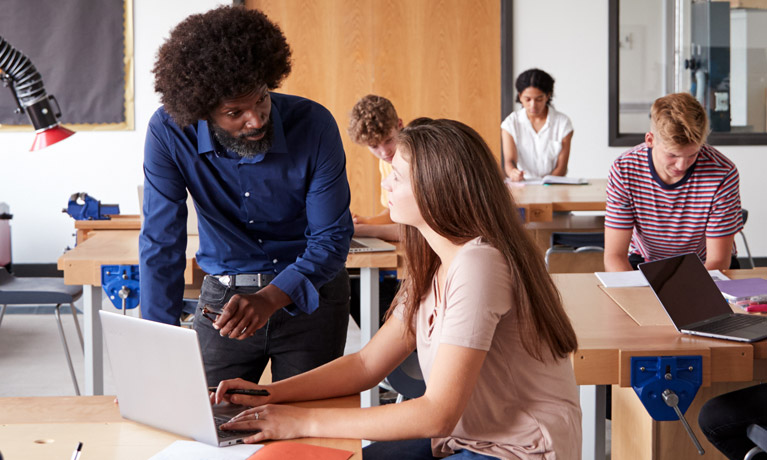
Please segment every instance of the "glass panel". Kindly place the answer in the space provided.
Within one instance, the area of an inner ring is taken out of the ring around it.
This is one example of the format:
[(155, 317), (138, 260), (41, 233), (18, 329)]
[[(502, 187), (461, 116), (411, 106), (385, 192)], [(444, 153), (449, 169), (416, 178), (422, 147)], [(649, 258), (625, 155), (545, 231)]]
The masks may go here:
[(731, 130), (739, 132), (767, 132), (767, 9), (754, 9), (738, 8), (730, 10), (731, 64), (730, 74), (731, 88)]
[(649, 111), (654, 100), (668, 93), (666, 77), (669, 73), (666, 56), (666, 39), (665, 22), (657, 19), (664, 17), (666, 0), (621, 0), (619, 10), (619, 131), (623, 133), (645, 133), (649, 128)]
[(653, 101), (660, 96), (674, 92), (690, 92), (707, 108), (713, 133), (767, 133), (767, 0), (742, 0), (720, 1), (698, 0), (618, 0), (618, 134), (631, 133), (644, 133), (649, 127), (649, 110)]

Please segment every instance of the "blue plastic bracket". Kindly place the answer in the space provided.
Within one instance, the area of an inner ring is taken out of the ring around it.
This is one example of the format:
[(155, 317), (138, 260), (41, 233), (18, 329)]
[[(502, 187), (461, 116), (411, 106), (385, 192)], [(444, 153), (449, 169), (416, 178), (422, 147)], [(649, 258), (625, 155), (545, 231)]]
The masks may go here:
[(643, 357), (631, 357), (631, 385), (652, 418), (657, 421), (664, 421), (677, 420), (678, 418), (674, 410), (665, 403), (662, 396), (663, 390), (670, 389), (679, 397), (678, 407), (683, 414), (687, 411), (702, 383), (702, 356), (645, 356)]
[(123, 299), (121, 295), (125, 297), (125, 309), (131, 309), (136, 308), (139, 304), (139, 265), (101, 265), (101, 284), (105, 292), (115, 307), (121, 310), (123, 309)]

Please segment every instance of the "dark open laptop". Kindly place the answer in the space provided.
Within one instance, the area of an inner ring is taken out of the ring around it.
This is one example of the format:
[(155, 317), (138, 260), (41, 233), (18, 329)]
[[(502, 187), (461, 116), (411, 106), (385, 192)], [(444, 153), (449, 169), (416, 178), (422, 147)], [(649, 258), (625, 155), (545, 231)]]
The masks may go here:
[(734, 313), (700, 260), (695, 253), (682, 255), (640, 264), (639, 267), (660, 302), (677, 329), (683, 333), (744, 342), (753, 342), (767, 338), (767, 317)]

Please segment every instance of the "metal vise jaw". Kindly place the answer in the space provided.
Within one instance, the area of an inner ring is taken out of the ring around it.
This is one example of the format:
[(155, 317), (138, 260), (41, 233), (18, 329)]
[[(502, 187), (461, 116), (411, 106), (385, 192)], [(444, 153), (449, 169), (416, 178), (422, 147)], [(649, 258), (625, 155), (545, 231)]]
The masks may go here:
[(139, 276), (139, 265), (102, 265), (101, 270), (101, 283), (104, 290), (110, 300), (117, 309), (121, 309), (125, 315), (127, 309), (131, 309), (136, 308), (139, 304), (140, 299)]
[(120, 214), (119, 205), (113, 204), (101, 204), (101, 202), (91, 197), (86, 192), (81, 192), (70, 195), (67, 208), (63, 210), (76, 220), (106, 220), (110, 219), (109, 215), (116, 215)]
[(631, 357), (631, 385), (651, 417), (657, 421), (680, 420), (696, 447), (700, 455), (706, 453), (687, 422), (683, 414), (687, 411), (702, 383), (702, 356), (647, 356), (645, 357)]

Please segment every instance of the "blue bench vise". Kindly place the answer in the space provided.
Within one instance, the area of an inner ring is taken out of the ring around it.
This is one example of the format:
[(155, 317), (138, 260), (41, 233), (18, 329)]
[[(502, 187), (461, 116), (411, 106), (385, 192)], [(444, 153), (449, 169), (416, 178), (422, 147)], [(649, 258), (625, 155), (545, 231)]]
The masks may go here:
[(67, 208), (62, 210), (76, 220), (110, 220), (109, 215), (120, 215), (119, 205), (113, 204), (103, 204), (98, 200), (91, 197), (85, 192), (72, 194), (69, 199)]
[(657, 421), (680, 420), (701, 456), (706, 453), (683, 415), (688, 409), (696, 395), (702, 383), (702, 356), (645, 356), (643, 357), (631, 357), (631, 383), (632, 387), (651, 417)]
[(127, 309), (131, 309), (136, 308), (139, 304), (140, 297), (139, 278), (139, 265), (101, 265), (101, 284), (105, 292), (114, 306), (125, 314)]

